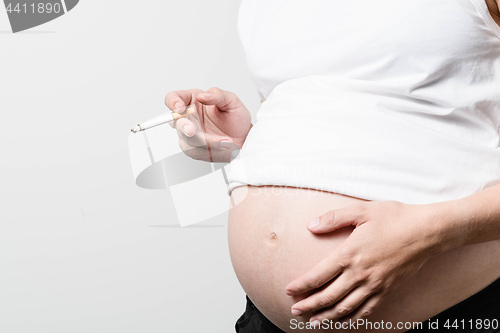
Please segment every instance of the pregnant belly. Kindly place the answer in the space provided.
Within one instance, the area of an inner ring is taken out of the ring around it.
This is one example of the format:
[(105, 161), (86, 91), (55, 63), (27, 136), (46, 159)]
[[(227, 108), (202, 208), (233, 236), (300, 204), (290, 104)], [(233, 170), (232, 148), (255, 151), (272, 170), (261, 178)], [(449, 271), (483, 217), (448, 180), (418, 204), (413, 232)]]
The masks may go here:
[[(275, 324), (286, 332), (309, 332), (304, 329), (290, 329), (295, 320), (306, 323), (310, 316), (294, 317), (290, 310), (294, 303), (308, 295), (289, 297), (285, 292), (286, 285), (303, 274), (326, 256), (351, 234), (352, 228), (344, 228), (325, 235), (314, 235), (307, 230), (306, 226), (312, 219), (330, 210), (349, 205), (361, 200), (337, 194), (315, 190), (274, 186), (242, 186), (234, 189), (231, 196), (234, 205), (229, 214), (229, 246), (232, 263), (237, 276), (245, 292), (261, 312)], [(496, 259), (500, 254), (500, 242), (489, 242), (460, 248), (433, 258), (426, 263), (419, 272), (389, 295), (374, 313), (367, 319), (373, 322), (391, 322), (395, 327), (399, 322), (409, 325), (413, 322), (424, 321), (479, 291), (500, 276), (500, 262)], [(394, 329), (390, 332), (404, 332), (409, 328)], [(364, 327), (360, 332), (371, 332)], [(378, 328), (375, 332), (384, 332)]]

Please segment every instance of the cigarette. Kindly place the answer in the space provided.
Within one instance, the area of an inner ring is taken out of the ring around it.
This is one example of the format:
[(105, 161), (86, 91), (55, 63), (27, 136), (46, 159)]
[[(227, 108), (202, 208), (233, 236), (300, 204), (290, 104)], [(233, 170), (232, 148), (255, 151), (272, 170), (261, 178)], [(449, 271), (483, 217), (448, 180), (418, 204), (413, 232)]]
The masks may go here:
[(192, 105), (186, 107), (183, 113), (175, 112), (167, 113), (161, 116), (155, 118), (136, 125), (131, 131), (134, 133), (136, 133), (164, 124), (183, 118), (187, 117), (195, 113), (195, 107)]

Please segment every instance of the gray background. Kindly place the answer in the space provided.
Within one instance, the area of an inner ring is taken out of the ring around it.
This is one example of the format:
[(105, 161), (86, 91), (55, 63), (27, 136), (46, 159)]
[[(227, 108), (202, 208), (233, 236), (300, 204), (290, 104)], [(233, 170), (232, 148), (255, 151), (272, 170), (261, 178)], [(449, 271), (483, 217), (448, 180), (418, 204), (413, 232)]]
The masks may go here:
[(232, 332), (235, 321), (244, 309), (244, 294), (232, 270), (227, 247), (226, 221), (211, 221), (225, 226), (212, 228), (178, 228), (169, 193), (163, 190), (144, 190), (135, 186), (129, 162), (127, 139), (131, 125), (164, 112), (163, 97), (168, 91), (194, 87), (204, 89), (215, 86), (236, 92), (254, 112), (260, 103), (247, 72), (243, 52), (236, 33), (236, 18), (240, 1), (228, 0), (139, 1), (123, 0), (105, 1), (85, 0), (67, 14), (42, 26), (15, 35), (11, 33), (6, 11), (0, 9), (0, 300), (0, 331), (12, 333), (133, 332)]

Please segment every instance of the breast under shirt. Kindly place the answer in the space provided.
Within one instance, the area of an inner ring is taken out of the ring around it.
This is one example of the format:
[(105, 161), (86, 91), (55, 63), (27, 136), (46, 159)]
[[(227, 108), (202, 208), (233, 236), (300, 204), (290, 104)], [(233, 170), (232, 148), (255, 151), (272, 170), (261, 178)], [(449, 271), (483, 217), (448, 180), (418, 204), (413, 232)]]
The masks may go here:
[(247, 59), (248, 67), (263, 102), (257, 113), (256, 120), (237, 158), (231, 162), (228, 174), (229, 191), (240, 185), (278, 185), (317, 189), (372, 200), (395, 200), (407, 203), (426, 203), (457, 199), (500, 183), (500, 28), (491, 17), (484, 0), (377, 0), (338, 1), (332, 0), (243, 0), (240, 8), (238, 28)]

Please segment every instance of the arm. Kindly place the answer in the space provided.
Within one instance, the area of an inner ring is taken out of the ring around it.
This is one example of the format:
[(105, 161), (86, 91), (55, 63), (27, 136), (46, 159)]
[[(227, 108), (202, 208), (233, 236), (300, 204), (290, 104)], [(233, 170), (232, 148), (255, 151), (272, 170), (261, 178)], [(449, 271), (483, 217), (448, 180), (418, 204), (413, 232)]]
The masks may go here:
[(291, 308), (294, 315), (318, 311), (311, 319), (312, 322), (325, 319), (338, 320), (344, 317), (355, 320), (369, 315), (386, 295), (419, 270), (426, 261), (436, 255), (464, 245), (500, 239), (500, 184), (464, 198), (445, 202), (422, 205), (410, 205), (392, 201), (366, 202), (328, 212), (309, 225), (309, 230), (314, 233), (327, 233), (346, 226), (355, 226), (353, 233), (325, 259), (304, 275), (288, 285), (286, 291), (288, 295), (296, 295), (318, 288), (322, 288), (296, 304)]
[(443, 249), (456, 247), (465, 245), (490, 241), (500, 239), (500, 185), (497, 185), (456, 201), (449, 202), (447, 206), (454, 211), (452, 221), (445, 219), (441, 229), (441, 237), (444, 241), (443, 244), (446, 244)]

